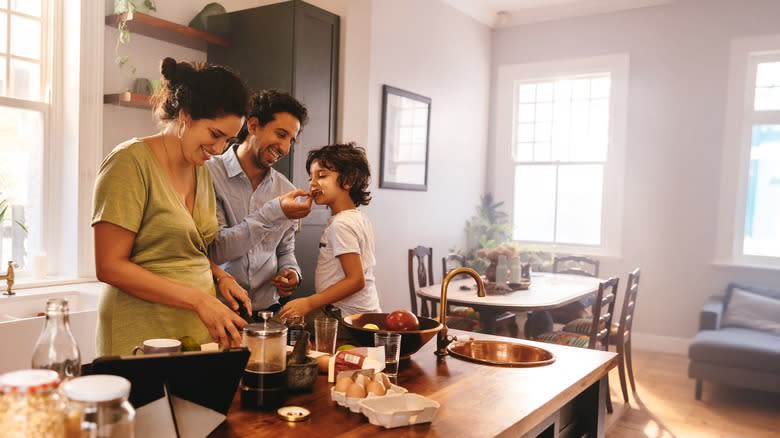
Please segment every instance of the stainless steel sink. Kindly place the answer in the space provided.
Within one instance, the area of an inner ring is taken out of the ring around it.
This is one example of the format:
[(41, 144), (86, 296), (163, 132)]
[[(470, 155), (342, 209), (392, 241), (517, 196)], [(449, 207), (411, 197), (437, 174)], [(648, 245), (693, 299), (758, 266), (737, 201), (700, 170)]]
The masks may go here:
[(513, 367), (531, 367), (549, 365), (555, 361), (555, 356), (550, 352), (542, 348), (524, 344), (504, 341), (482, 340), (471, 340), (467, 341), (456, 341), (450, 344), (447, 348), (450, 355), (457, 358), (477, 363), (494, 366)]

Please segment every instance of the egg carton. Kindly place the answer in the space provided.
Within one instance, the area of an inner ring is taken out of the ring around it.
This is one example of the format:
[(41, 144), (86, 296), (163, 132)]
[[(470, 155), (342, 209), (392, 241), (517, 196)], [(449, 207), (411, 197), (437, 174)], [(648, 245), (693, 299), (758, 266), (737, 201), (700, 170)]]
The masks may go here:
[(432, 422), (440, 406), (438, 401), (413, 393), (400, 394), (369, 399), (361, 399), (359, 403), (361, 412), (366, 416), (371, 424), (388, 428), (392, 428), (422, 423)]
[(345, 392), (335, 391), (335, 387), (331, 388), (331, 399), (336, 402), (339, 406), (346, 407), (353, 413), (361, 413), (360, 401), (373, 398), (382, 398), (390, 396), (403, 394), (409, 392), (406, 388), (393, 384), (391, 384), (385, 395), (380, 396), (370, 393), (364, 398), (356, 397), (347, 397)]

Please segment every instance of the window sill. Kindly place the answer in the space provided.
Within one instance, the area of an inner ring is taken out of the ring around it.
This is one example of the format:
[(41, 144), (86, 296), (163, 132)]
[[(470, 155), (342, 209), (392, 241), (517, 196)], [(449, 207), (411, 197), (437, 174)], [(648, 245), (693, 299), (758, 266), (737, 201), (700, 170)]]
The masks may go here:
[(717, 260), (713, 262), (712, 261), (711, 265), (718, 268), (741, 269), (760, 270), (767, 271), (780, 272), (780, 265), (754, 264), (756, 263), (743, 262), (731, 260)]
[[(61, 286), (88, 283), (94, 283), (99, 280), (92, 278), (68, 277), (63, 276), (61, 277), (53, 276), (42, 279), (17, 277), (13, 287), (13, 291)], [(0, 281), (0, 288), (5, 289), (5, 284)]]

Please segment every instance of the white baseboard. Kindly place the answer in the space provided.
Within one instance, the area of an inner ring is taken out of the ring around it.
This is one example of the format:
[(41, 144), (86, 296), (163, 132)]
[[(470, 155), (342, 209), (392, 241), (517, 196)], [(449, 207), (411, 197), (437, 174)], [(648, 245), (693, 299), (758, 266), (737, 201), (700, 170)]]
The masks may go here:
[(687, 356), (688, 352), (688, 348), (691, 341), (690, 339), (634, 332), (632, 335), (632, 348), (636, 350), (642, 350), (653, 351), (676, 354)]

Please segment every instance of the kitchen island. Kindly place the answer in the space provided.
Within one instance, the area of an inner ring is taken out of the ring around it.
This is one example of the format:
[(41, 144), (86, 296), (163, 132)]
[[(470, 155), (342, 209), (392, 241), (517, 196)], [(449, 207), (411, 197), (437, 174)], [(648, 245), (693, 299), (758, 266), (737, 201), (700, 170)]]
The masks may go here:
[(240, 397), (238, 392), (225, 421), (209, 437), (303, 437), (426, 436), (488, 437), (493, 436), (533, 437), (583, 436), (603, 437), (607, 372), (617, 364), (616, 353), (554, 345), (455, 330), (449, 330), (451, 335), (472, 336), (476, 339), (503, 339), (538, 346), (548, 350), (556, 356), (555, 362), (546, 366), (527, 368), (494, 367), (465, 361), (451, 356), (440, 358), (434, 354), (436, 340), (432, 339), (400, 367), (398, 384), (411, 391), (438, 401), (441, 405), (433, 422), (391, 429), (370, 424), (364, 415), (353, 413), (331, 400), (331, 386), (324, 375), (320, 375), (311, 392), (287, 395), (284, 405), (303, 406), (312, 412), (306, 422), (288, 423), (277, 416), (275, 411), (250, 411), (240, 409)]

